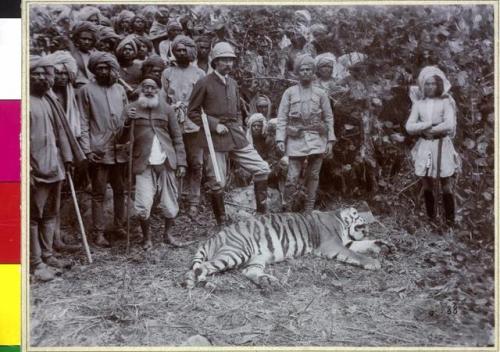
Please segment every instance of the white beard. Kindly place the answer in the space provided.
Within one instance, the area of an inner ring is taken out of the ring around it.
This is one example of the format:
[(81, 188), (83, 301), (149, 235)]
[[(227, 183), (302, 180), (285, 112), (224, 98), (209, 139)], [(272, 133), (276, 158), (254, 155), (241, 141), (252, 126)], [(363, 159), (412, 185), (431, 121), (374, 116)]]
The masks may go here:
[(155, 108), (159, 106), (159, 98), (158, 94), (151, 98), (144, 96), (144, 94), (142, 92), (139, 97), (138, 102), (139, 106), (143, 108), (147, 108), (150, 109)]

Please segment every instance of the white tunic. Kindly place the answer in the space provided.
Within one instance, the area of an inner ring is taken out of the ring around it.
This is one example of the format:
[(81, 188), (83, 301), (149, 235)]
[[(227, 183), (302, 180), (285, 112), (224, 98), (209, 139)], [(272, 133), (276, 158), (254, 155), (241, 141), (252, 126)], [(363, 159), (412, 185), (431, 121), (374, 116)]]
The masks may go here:
[[(413, 104), (410, 116), (406, 124), (406, 128), (409, 134), (418, 135), (422, 136), (417, 142), (411, 152), (415, 167), (415, 175), (420, 176), (437, 177), (439, 136), (442, 136), (442, 147), (441, 158), (440, 177), (448, 177), (459, 171), (461, 166), (461, 160), (453, 145), (452, 138), (455, 134), (456, 124), (456, 115), (454, 106), (449, 98), (427, 98), (422, 100), (417, 101)], [(427, 139), (423, 137), (432, 138), (436, 139)]]

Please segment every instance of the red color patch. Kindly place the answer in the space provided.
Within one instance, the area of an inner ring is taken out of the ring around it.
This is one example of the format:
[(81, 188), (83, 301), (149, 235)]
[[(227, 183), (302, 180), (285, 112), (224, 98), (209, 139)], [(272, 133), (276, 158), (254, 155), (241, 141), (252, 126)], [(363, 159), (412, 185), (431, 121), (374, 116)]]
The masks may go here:
[(19, 182), (21, 178), (20, 165), (21, 165), (20, 148), (21, 108), (21, 100), (0, 100), (0, 113), (2, 124), (0, 130), (0, 150), (2, 151), (0, 154), (0, 165), (3, 165), (0, 169), (0, 182)]
[(20, 183), (0, 183), (0, 264), (19, 264), (21, 256), (21, 241), (20, 220), (21, 216), (20, 187), (21, 187)]

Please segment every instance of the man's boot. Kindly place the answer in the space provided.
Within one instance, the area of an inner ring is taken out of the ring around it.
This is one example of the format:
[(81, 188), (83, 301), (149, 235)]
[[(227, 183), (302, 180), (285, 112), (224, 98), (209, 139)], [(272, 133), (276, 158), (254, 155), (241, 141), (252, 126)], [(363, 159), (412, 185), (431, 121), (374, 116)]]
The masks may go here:
[(306, 200), (304, 208), (304, 212), (306, 213), (310, 213), (313, 211), (316, 199), (317, 189), (318, 189), (319, 181), (318, 179), (310, 179), (307, 181), (306, 188)]
[(284, 197), (283, 195), (284, 200), (283, 211), (286, 212), (293, 212), (294, 208), (294, 199), (297, 195), (297, 186), (294, 184), (288, 182), (285, 184)]
[(140, 225), (142, 230), (143, 236), (143, 250), (148, 251), (152, 249), (152, 242), (150, 230), (150, 223), (149, 219), (140, 219)]
[(75, 245), (67, 244), (63, 241), (61, 233), (60, 224), (60, 216), (57, 216), (56, 221), (56, 226), (54, 234), (53, 249), (54, 249), (58, 252), (64, 252), (73, 253), (78, 251), (82, 249), (80, 245)]
[(171, 229), (176, 221), (174, 219), (166, 218), (165, 220), (165, 224), (164, 241), (166, 244), (170, 244), (171, 246), (179, 248), (180, 247), (184, 247), (193, 243), (193, 241), (183, 242), (178, 241), (175, 237), (173, 237), (171, 233)]
[(227, 220), (225, 211), (224, 198), (223, 199), (224, 194), (223, 191), (218, 191), (220, 192), (215, 192), (211, 193), (211, 197), (212, 209), (213, 210), (216, 222), (219, 228), (221, 228), (226, 225)]
[(94, 244), (99, 247), (105, 248), (109, 248), (110, 246), (110, 244), (104, 236), (104, 233), (100, 231), (95, 233)]
[(453, 227), (455, 223), (455, 204), (453, 194), (449, 193), (443, 193), (443, 204), (446, 221), (446, 223), (449, 227)]
[(424, 198), (426, 209), (427, 214), (430, 220), (432, 221), (434, 220), (436, 215), (434, 195), (432, 190), (425, 190), (424, 193)]
[(267, 213), (267, 180), (262, 180), (264, 181), (254, 181), (254, 188), (256, 203), (256, 210), (257, 214), (263, 214)]
[(42, 281), (49, 281), (54, 279), (55, 275), (53, 271), (44, 263), (39, 263), (34, 269), (33, 274), (36, 279)]

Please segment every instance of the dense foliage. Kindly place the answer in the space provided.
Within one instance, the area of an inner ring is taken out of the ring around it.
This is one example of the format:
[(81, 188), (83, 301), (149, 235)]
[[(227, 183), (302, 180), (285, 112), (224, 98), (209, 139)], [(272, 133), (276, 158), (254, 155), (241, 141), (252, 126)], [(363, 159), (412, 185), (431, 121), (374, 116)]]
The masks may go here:
[[(247, 102), (258, 93), (269, 95), (275, 114), (284, 90), (295, 82), (283, 72), (282, 62), (287, 50), (280, 47), (284, 34), (296, 25), (294, 14), (295, 10), (307, 9), (311, 15), (311, 24), (322, 23), (329, 29), (323, 45), (337, 57), (351, 53), (361, 53), (364, 60), (348, 66), (347, 76), (337, 83), (341, 89), (331, 96), (334, 109), (336, 133), (339, 140), (334, 152), (334, 159), (326, 162), (322, 171), (322, 199), (341, 196), (372, 196), (372, 202), (384, 210), (401, 204), (410, 209), (419, 208), (419, 190), (409, 157), (409, 150), (415, 141), (406, 134), (404, 127), (411, 105), (409, 91), (422, 67), (435, 64), (445, 72), (452, 85), (452, 93), (457, 103), (458, 128), (454, 144), (463, 158), (463, 171), (457, 178), (458, 220), (464, 225), (469, 236), (483, 234), (492, 239), (494, 180), (494, 44), (493, 7), (488, 5), (448, 6), (253, 6), (169, 6), (170, 16), (183, 18), (186, 31), (192, 35), (216, 30), (218, 23), (224, 23), (226, 28), (225, 36), (236, 46), (239, 54), (239, 65), (234, 74)], [(31, 30), (36, 34), (59, 35), (46, 12), (32, 10)], [(124, 5), (101, 5), (101, 12), (112, 18), (125, 8), (137, 12), (145, 12), (143, 7)], [(75, 12), (82, 6), (73, 6)]]

